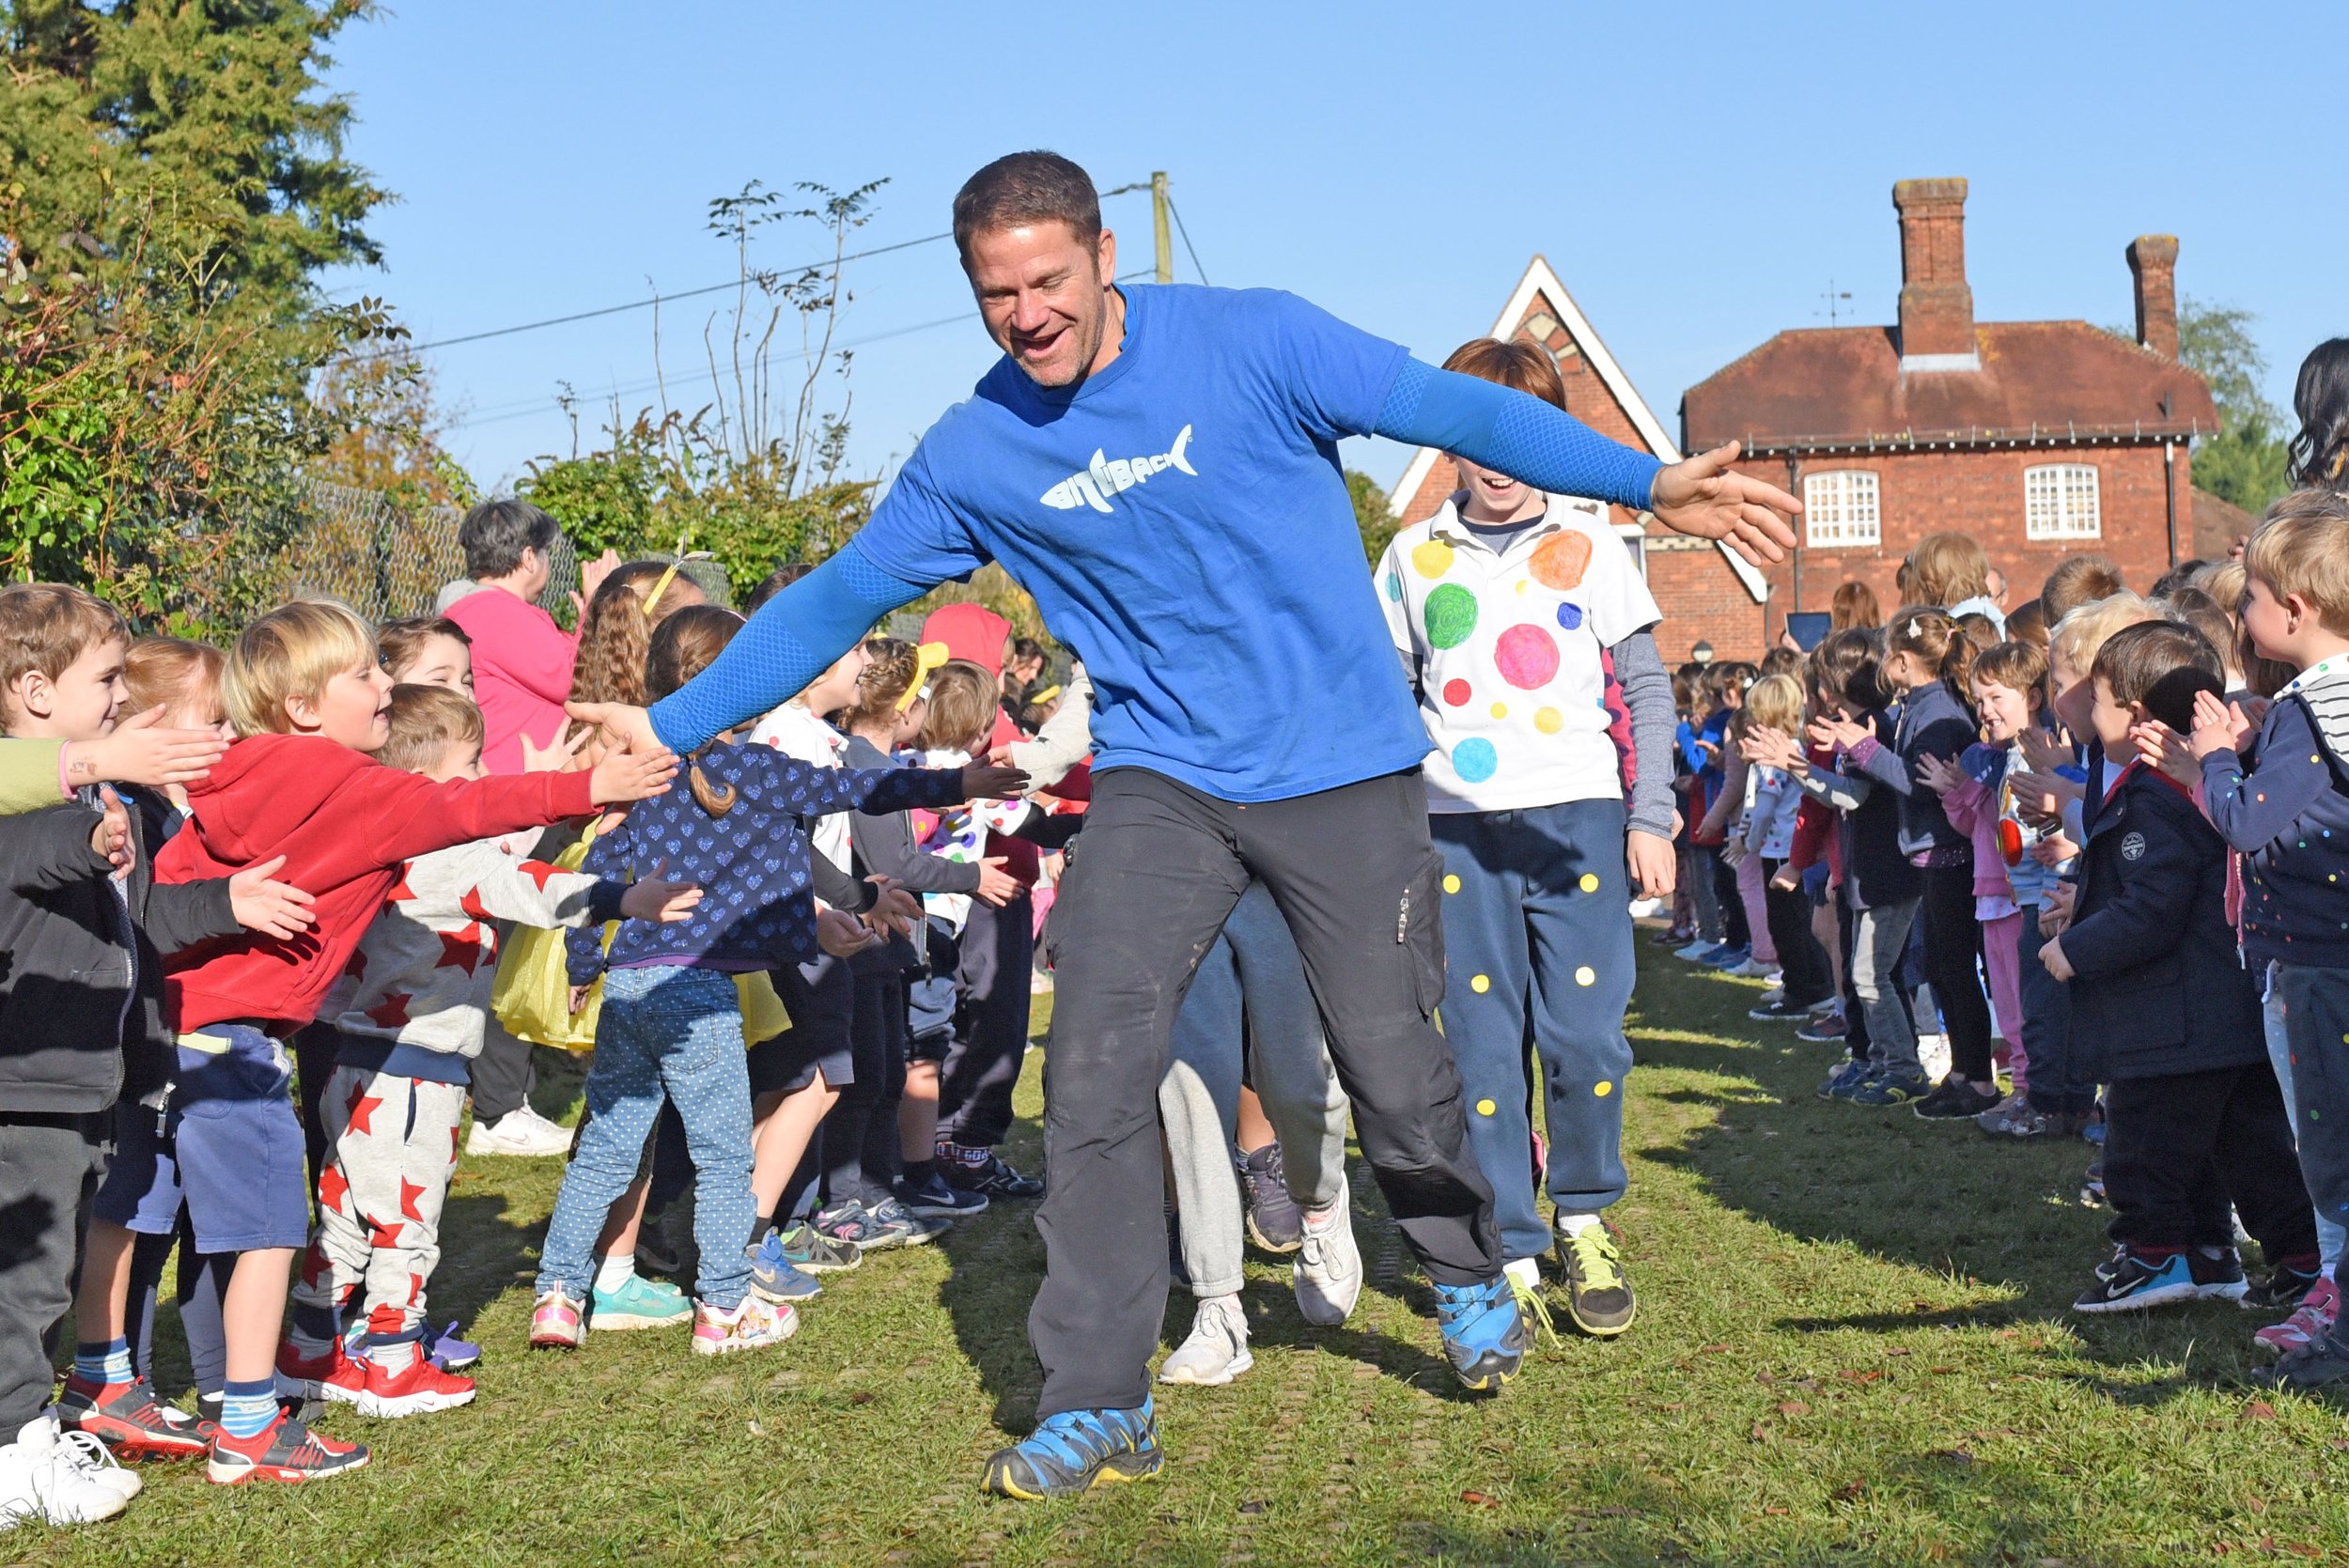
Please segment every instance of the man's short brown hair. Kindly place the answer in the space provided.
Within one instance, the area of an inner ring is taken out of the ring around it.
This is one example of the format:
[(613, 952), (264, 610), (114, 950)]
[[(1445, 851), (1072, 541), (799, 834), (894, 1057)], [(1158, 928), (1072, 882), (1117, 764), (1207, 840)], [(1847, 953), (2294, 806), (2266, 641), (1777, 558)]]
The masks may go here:
[(2116, 706), (2143, 703), (2146, 712), (2182, 737), (2192, 730), (2196, 694), (2203, 691), (2224, 697), (2224, 665), (2217, 649), (2193, 627), (2176, 622), (2154, 619), (2120, 629), (2105, 641), (2092, 666), (2092, 678), (2105, 682)]
[(18, 583), (0, 588), (0, 690), (10, 689), (21, 676), (36, 671), (54, 680), (90, 648), (111, 641), (130, 642), (130, 630), (118, 610), (81, 589), (58, 583)]
[(2283, 497), (2271, 507), (2245, 548), (2244, 567), (2248, 576), (2264, 582), (2278, 600), (2297, 594), (2314, 613), (2326, 631), (2349, 636), (2349, 496), (2324, 489), (2302, 489)]
[(1056, 220), (1068, 225), (1080, 244), (1091, 249), (1103, 231), (1097, 188), (1087, 172), (1069, 159), (1047, 150), (1029, 150), (1001, 157), (973, 173), (958, 191), (952, 205), (952, 233), (966, 269), (970, 263), (972, 239), (979, 233)]
[(388, 712), (389, 738), (376, 755), (379, 761), (405, 771), (422, 773), (438, 767), (450, 745), (462, 744), (479, 748), (487, 734), (479, 707), (460, 693), (437, 686), (404, 683), (393, 687)]
[(1567, 408), (1563, 381), (1554, 358), (1547, 349), (1523, 339), (1505, 341), (1489, 337), (1471, 339), (1454, 350), (1440, 368), (1475, 377), (1542, 398), (1563, 411)]

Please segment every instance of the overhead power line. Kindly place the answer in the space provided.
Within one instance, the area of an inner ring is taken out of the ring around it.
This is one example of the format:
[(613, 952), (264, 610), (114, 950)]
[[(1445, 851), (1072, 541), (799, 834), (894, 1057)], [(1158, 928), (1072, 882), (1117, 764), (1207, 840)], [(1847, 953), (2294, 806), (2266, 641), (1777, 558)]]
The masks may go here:
[[(521, 402), (499, 405), (474, 415), (450, 422), (446, 428), (457, 430), (501, 423), (543, 412), (551, 397), (542, 394)], [(976, 312), (962, 312), (955, 315), (867, 334), (834, 345), (834, 352), (978, 319)], [(713, 380), (710, 372), (703, 371), (680, 378), (653, 377), (606, 389), (602, 396), (610, 397), (626, 396), (658, 389), (664, 384), (676, 388), (694, 387)], [(1149, 275), (1150, 269), (1143, 268), (1120, 275), (1117, 281), (1132, 281)]]
[(1202, 283), (1206, 285), (1209, 281), (1199, 260), (1179, 213), (1179, 209), (1170, 194), (1165, 201), (1185, 248)]

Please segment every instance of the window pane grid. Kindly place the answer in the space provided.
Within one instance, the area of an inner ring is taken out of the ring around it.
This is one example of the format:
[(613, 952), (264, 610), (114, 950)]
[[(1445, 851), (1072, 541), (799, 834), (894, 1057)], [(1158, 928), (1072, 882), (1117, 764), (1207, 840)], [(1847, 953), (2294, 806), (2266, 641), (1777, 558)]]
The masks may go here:
[(1875, 547), (1880, 542), (1880, 514), (1877, 474), (1871, 470), (1816, 472), (1805, 476), (1803, 485), (1807, 547), (1833, 549)]
[(2093, 539), (2101, 536), (2099, 480), (2096, 467), (2087, 464), (2051, 464), (2031, 467), (2025, 471), (2027, 539), (2037, 540)]

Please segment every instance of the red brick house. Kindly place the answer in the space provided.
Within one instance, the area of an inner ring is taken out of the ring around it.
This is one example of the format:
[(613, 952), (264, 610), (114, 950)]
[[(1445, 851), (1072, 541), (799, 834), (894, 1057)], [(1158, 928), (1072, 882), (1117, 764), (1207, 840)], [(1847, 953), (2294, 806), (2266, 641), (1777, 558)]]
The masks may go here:
[[(1763, 645), (1769, 585), (1763, 573), (1721, 546), (1672, 534), (1648, 515), (1610, 508), (1615, 530), (1640, 563), (1667, 618), (1657, 631), (1658, 647), (1669, 662), (1684, 660), (1694, 644), (1708, 640), (1723, 658), (1753, 653)], [(1673, 462), (1682, 455), (1545, 259), (1535, 256), (1489, 331), (1494, 338), (1532, 340), (1552, 353), (1563, 379), (1569, 411), (1600, 433)], [(1392, 492), (1393, 508), (1405, 524), (1432, 514), (1457, 487), (1456, 470), (1450, 458), (1431, 448), (1421, 448)]]
[[(2124, 253), (2135, 282), (2136, 341), (2078, 320), (1977, 323), (1964, 263), (1964, 179), (1904, 180), (1894, 186), (1904, 271), (1897, 325), (1786, 330), (1686, 392), (1680, 411), (1685, 444), (1699, 450), (1734, 439), (1746, 444), (1740, 467), (1802, 497), (1806, 509), (1792, 559), (1768, 569), (1772, 635), (1788, 611), (1822, 610), (1845, 578), (1867, 580), (1888, 610), (1899, 600), (1892, 581), (1902, 556), (1923, 535), (1955, 529), (1974, 535), (2011, 582), (2010, 602), (2027, 601), (2054, 563), (2080, 551), (2108, 554), (2140, 590), (2199, 546), (2190, 444), (2219, 427), (2207, 385), (2177, 360), (2174, 237), (2141, 236)], [(1750, 653), (1752, 640), (1733, 634), (1711, 639), (1723, 653)], [(2206, 519), (2201, 532), (2215, 536), (2225, 520)]]

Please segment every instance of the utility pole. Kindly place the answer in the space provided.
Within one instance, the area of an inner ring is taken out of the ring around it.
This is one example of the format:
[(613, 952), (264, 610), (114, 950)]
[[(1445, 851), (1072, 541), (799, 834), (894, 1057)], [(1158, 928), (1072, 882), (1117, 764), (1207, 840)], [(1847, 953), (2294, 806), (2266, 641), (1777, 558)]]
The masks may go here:
[(1172, 283), (1174, 275), (1169, 220), (1168, 175), (1163, 171), (1153, 171), (1150, 182), (1152, 200), (1155, 257), (1155, 281), (1161, 284)]

